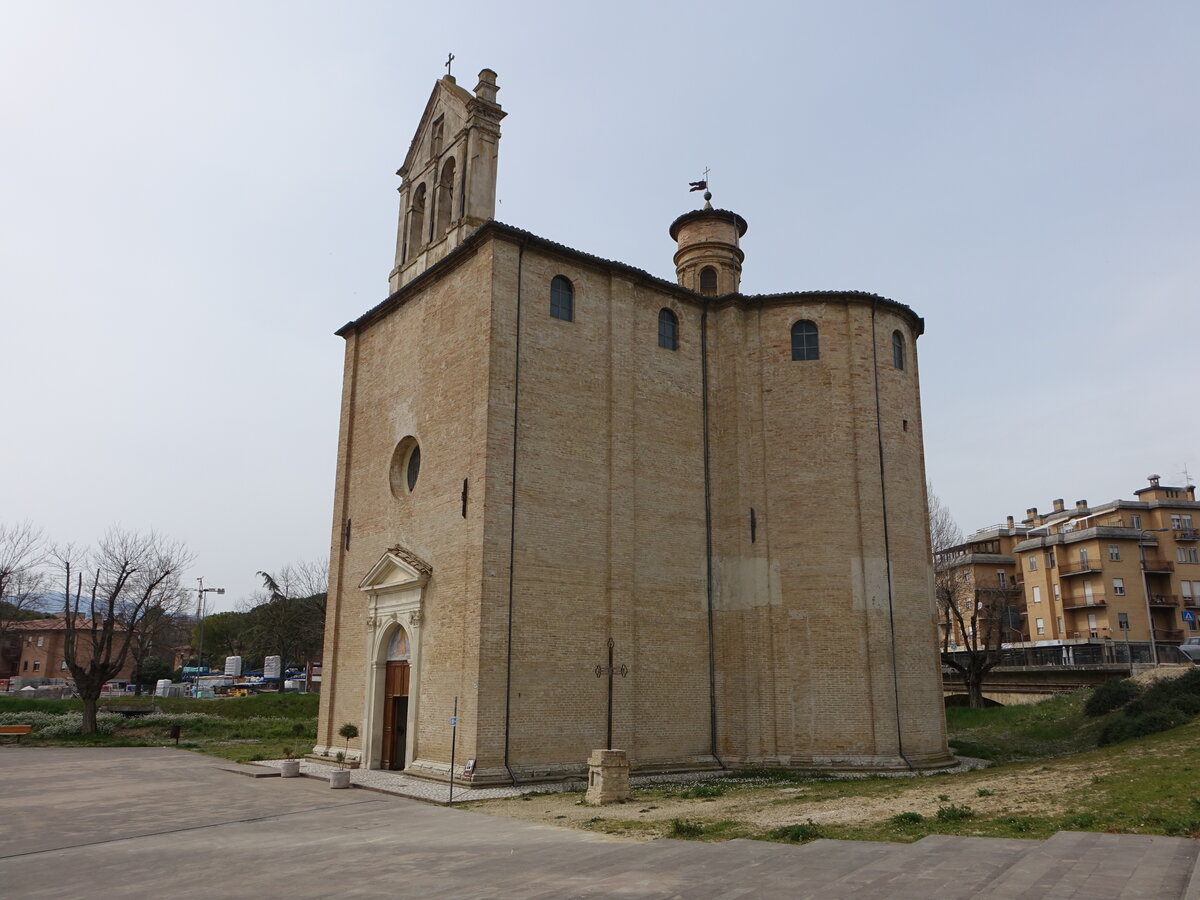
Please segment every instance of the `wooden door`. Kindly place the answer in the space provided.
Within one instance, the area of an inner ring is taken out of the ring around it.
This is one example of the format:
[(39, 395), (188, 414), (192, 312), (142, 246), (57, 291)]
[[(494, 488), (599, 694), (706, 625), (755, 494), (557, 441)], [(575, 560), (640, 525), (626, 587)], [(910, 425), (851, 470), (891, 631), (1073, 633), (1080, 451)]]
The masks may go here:
[(408, 661), (388, 661), (385, 680), (384, 702), (383, 741), (381, 756), (381, 768), (399, 770), (404, 768), (405, 762), (408, 699), (410, 667)]

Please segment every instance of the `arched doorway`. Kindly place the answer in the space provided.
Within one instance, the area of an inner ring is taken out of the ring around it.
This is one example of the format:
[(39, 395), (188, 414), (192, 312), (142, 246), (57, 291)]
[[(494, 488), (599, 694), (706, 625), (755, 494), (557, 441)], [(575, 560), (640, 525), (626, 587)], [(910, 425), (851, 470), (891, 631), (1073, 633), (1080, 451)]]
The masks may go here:
[(408, 633), (398, 625), (388, 647), (383, 696), (383, 728), (380, 764), (382, 769), (401, 770), (405, 767), (410, 677), (410, 649)]

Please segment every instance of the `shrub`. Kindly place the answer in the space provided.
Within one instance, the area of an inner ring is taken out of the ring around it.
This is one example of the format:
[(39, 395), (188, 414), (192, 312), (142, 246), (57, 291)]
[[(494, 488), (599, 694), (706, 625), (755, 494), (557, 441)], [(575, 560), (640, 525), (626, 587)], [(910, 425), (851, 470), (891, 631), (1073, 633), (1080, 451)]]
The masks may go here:
[(706, 783), (698, 783), (680, 792), (679, 797), (687, 799), (705, 799), (719, 797), (725, 795), (725, 788), (719, 785)]
[(704, 826), (700, 823), (677, 818), (672, 820), (670, 830), (671, 837), (688, 839), (701, 837), (704, 832)]
[(1135, 699), (1139, 695), (1140, 690), (1136, 683), (1128, 679), (1107, 681), (1096, 687), (1088, 698), (1083, 709), (1085, 715), (1093, 717), (1100, 716), (1117, 709)]
[(1172, 698), (1169, 705), (1190, 718), (1200, 714), (1200, 695), (1192, 694), (1180, 694)]
[(916, 812), (908, 811), (893, 815), (889, 820), (891, 824), (898, 826), (906, 826), (919, 824), (924, 821), (924, 816)]
[(1097, 815), (1090, 813), (1075, 813), (1064, 818), (1062, 822), (1063, 828), (1085, 830), (1092, 828), (1097, 823)]
[(951, 804), (947, 806), (940, 806), (936, 813), (936, 818), (940, 821), (945, 822), (958, 821), (973, 817), (975, 814), (973, 809), (967, 805), (961, 805)]
[(1171, 729), (1188, 721), (1190, 717), (1169, 705), (1134, 717), (1128, 716), (1119, 717), (1107, 723), (1098, 735), (1098, 745), (1103, 746)]
[(824, 834), (819, 826), (810, 819), (805, 823), (800, 823), (773, 829), (770, 833), (772, 838), (797, 843), (803, 843), (821, 838)]

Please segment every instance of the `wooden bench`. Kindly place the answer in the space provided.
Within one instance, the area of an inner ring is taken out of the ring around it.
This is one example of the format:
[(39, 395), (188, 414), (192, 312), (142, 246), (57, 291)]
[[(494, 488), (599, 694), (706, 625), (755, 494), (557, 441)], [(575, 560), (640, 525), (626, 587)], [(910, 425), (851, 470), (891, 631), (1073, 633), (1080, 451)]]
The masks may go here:
[(32, 730), (32, 725), (0, 725), (0, 736), (15, 736), (19, 744), (21, 736), (30, 734)]

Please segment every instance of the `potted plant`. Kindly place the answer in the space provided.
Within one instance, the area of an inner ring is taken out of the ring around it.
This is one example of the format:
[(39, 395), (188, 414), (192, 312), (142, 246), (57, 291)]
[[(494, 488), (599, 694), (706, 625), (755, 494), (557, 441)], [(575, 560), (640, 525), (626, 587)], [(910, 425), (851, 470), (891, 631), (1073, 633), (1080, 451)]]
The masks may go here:
[(283, 748), (284, 759), (281, 768), (281, 776), (287, 778), (294, 777), (298, 777), (300, 773), (300, 761), (296, 758), (292, 748), (284, 746)]
[(330, 787), (337, 789), (350, 787), (350, 772), (346, 767), (346, 758), (349, 748), (349, 741), (358, 737), (359, 733), (357, 726), (352, 723), (345, 723), (339, 728), (338, 735), (344, 738), (346, 742), (346, 749), (337, 753), (338, 768), (330, 774)]

